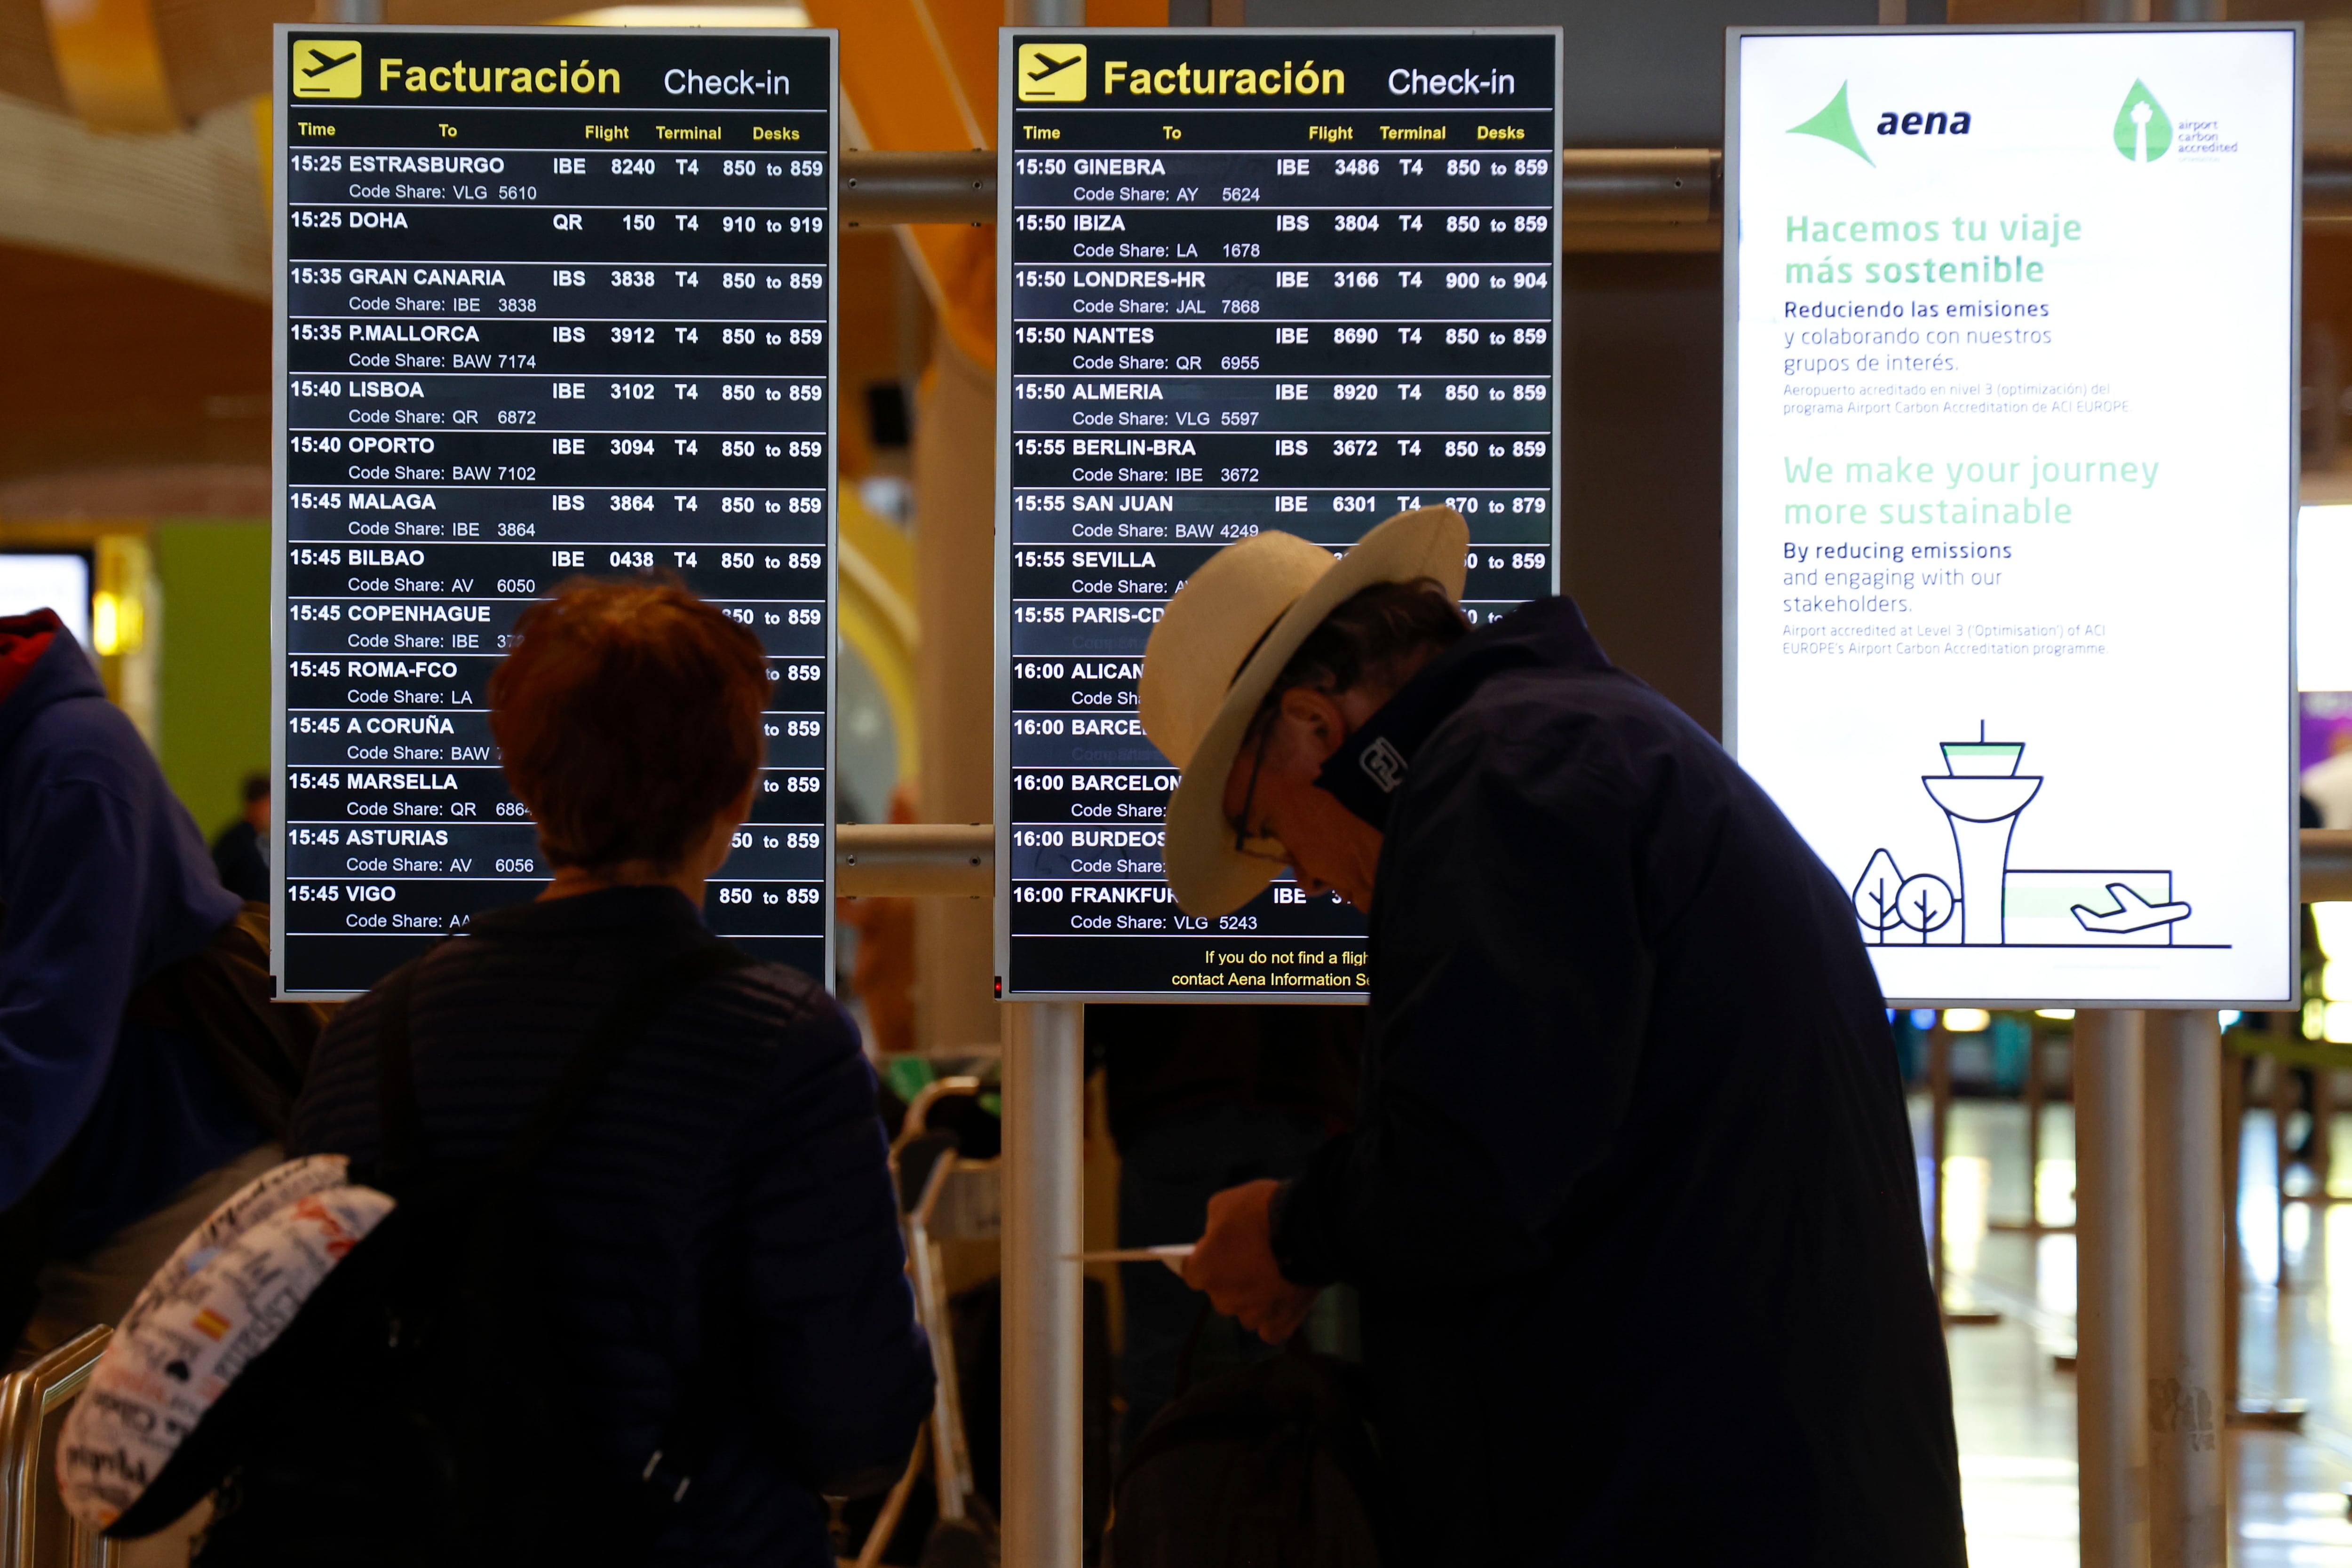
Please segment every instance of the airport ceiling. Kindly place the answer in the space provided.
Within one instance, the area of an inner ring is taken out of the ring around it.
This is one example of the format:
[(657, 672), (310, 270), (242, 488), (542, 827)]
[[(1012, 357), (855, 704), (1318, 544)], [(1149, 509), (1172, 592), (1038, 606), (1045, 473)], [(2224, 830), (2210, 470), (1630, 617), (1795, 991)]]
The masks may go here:
[[(261, 516), (267, 511), (269, 256), (260, 96), (268, 88), (270, 25), (317, 17), (305, 0), (0, 0), (0, 286), (11, 350), (0, 358), (0, 520), (48, 517)], [(986, 145), (993, 125), (996, 0), (803, 0), (813, 22), (844, 29), (844, 94), (853, 113), (852, 145), (914, 149)], [(985, 232), (937, 226), (912, 232), (908, 250), (945, 329), (978, 361), (990, 359), (994, 255)], [(2309, 18), (2305, 94), (2307, 142), (2352, 143), (2352, 0), (2231, 0), (2233, 16)], [(583, 0), (384, 0), (385, 21), (404, 25), (530, 23), (579, 9)], [(127, 53), (152, 62), (144, 93), (147, 135), (91, 129), (89, 68)], [(2075, 12), (2074, 0), (1949, 0), (1955, 21), (2033, 21)], [(1165, 21), (1167, 0), (1091, 0), (1090, 20), (1115, 26)]]
[[(265, 159), (271, 24), (316, 18), (308, 0), (0, 0), (0, 296), (10, 328), (0, 385), (0, 519), (267, 515), (270, 263)], [(811, 21), (842, 28), (850, 145), (908, 149), (985, 147), (994, 126), (995, 0), (803, 0)], [(994, 251), (987, 231), (936, 225), (911, 234), (908, 250), (941, 322), (971, 352), (988, 355)], [(579, 0), (385, 0), (384, 21), (396, 25), (531, 23), (581, 11)], [(887, 291), (888, 236), (844, 236), (844, 252), (886, 246), (844, 274)], [(1165, 21), (1165, 0), (1096, 0), (1102, 22)], [(875, 375), (891, 374), (892, 344), (870, 342)], [(846, 428), (862, 399), (845, 399), (845, 458), (864, 434)], [(845, 321), (863, 308), (845, 288)]]

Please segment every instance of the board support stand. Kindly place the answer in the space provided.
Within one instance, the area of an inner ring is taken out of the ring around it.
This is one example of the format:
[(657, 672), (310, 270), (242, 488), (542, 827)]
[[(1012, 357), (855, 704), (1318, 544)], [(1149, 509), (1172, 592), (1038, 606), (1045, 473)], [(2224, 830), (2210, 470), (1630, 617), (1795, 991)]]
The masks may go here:
[(2026, 1134), (2028, 1203), (2025, 1218), (2021, 1220), (1989, 1219), (1988, 1230), (2025, 1234), (2037, 1238), (2043, 1235), (2074, 1233), (2073, 1221), (2050, 1226), (2042, 1222), (2039, 1186), (2043, 1115), (2046, 1106), (2045, 1062), (2044, 1051), (2046, 1031), (2036, 1025), (2029, 1028), (2027, 1066), (2023, 1097), (2027, 1123)]
[(2077, 1011), (2074, 1032), (2078, 1198), (2077, 1364), (2079, 1497), (2083, 1568), (2149, 1568), (2146, 1261), (2143, 1140), (2146, 1128), (2142, 1014), (2129, 1009), (2084, 1009)]
[(1082, 1249), (1083, 1005), (1076, 1003), (1007, 1003), (1003, 1075), (1001, 1561), (1026, 1568), (1081, 1568), (1083, 1527), (1082, 1365), (1082, 1270), (1075, 1256)]
[[(1083, 1274), (1076, 1256), (1083, 1248), (1083, 1004), (1013, 1003), (1007, 1006), (1004, 1067), (1005, 1174), (1002, 1266), (1002, 1562), (1027, 1568), (1080, 1568), (1083, 1553)], [(1004, 21), (1012, 26), (1076, 27), (1086, 25), (1086, 0), (1007, 0)]]
[(2308, 1406), (2306, 1401), (2285, 1398), (2251, 1404), (2242, 1398), (2240, 1382), (2241, 1301), (2247, 1281), (2242, 1230), (2242, 1149), (2246, 1082), (2252, 1058), (2224, 1051), (2221, 1071), (2223, 1235), (2225, 1247), (2222, 1341), (2225, 1420), (2228, 1427), (2242, 1429), (2300, 1432)]
[(2000, 1311), (1973, 1304), (1955, 1306), (1947, 1299), (1945, 1255), (1949, 1110), (1951, 1098), (1950, 1033), (1940, 1019), (1929, 1031), (1931, 1184), (1930, 1207), (1930, 1253), (1933, 1281), (1942, 1320), (1947, 1326), (1985, 1326), (2001, 1322)]
[(2228, 1531), (2221, 1439), (2226, 1396), (2222, 1348), (2224, 1278), (2221, 1106), (2221, 1056), (2217, 1015), (2209, 1009), (2150, 1011), (2145, 1014), (2145, 1151), (2157, 1156), (2146, 1159), (2147, 1356), (2149, 1534), (2151, 1568), (2226, 1568)]

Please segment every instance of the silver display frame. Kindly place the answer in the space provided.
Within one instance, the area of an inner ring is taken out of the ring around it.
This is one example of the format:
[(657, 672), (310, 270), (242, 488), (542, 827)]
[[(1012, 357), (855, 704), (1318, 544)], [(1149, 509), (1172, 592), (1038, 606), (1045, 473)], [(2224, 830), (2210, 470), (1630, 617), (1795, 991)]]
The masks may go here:
[[(998, 34), (996, 403), (993, 568), (992, 761), (995, 844), (993, 937), (994, 995), (1000, 1001), (1213, 1005), (1362, 1006), (1370, 999), (1362, 992), (1334, 995), (1262, 992), (1015, 989), (1009, 985), (1012, 964), (1012, 644), (1013, 271), (1015, 58), (1018, 41), (1082, 33), (1087, 40), (1123, 37), (1234, 38), (1234, 29), (1218, 27), (1079, 28), (1033, 26), (1000, 28)], [(1561, 185), (1557, 166), (1552, 185), (1551, 227), (1556, 247), (1551, 300), (1549, 592), (1561, 592), (1566, 535), (1562, 487), (1564, 275)], [(1472, 26), (1465, 27), (1252, 28), (1244, 36), (1277, 49), (1292, 38), (1532, 37), (1550, 38), (1553, 47), (1553, 144), (1561, 141), (1565, 110), (1565, 36), (1559, 26)], [(1555, 144), (1547, 150), (1557, 162), (1563, 150)]]
[(2301, 361), (2305, 24), (2267, 22), (1994, 25), (1736, 26), (1726, 29), (1723, 188), (1722, 573), (1722, 741), (1727, 752), (1738, 758), (1738, 366), (1742, 43), (1748, 38), (1782, 37), (1997, 36), (2014, 37), (2024, 47), (2050, 35), (2284, 32), (2294, 37), (2292, 167), (2289, 183), (2290, 273), (2284, 464), (2287, 469), (2287, 568), (2285, 637), (2285, 720), (2289, 759), (2283, 813), (2288, 897), (2281, 913), (2287, 928), (2284, 987), (2278, 996), (2084, 1000), (2068, 996), (1886, 997), (1888, 1008), (1970, 1007), (2011, 1009), (2088, 1006), (2119, 1009), (2299, 1009), (2300, 870), (2298, 747), (2299, 695), (2296, 667), (2296, 555), (2300, 519), (2300, 365)]
[(839, 453), (840, 190), (843, 134), (840, 30), (823, 27), (676, 27), (366, 24), (327, 22), (274, 24), (268, 146), (272, 266), (271, 560), (269, 580), (271, 854), (269, 967), (278, 1000), (333, 1002), (365, 994), (355, 990), (288, 988), (285, 979), (286, 902), (287, 621), (289, 538), (289, 240), (290, 45), (298, 37), (390, 35), (544, 36), (587, 40), (658, 37), (822, 37), (827, 47), (826, 241), (825, 625), (830, 646), (825, 662), (821, 842), (824, 973), (812, 977), (831, 990), (838, 960), (836, 877), (839, 659)]

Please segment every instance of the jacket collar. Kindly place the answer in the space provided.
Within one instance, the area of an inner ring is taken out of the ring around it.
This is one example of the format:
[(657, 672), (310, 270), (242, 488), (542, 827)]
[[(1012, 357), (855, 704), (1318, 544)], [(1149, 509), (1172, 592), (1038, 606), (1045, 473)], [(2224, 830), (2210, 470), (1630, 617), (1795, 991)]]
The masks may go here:
[(1487, 626), (1475, 630), (1423, 668), (1360, 726), (1326, 762), (1316, 782), (1356, 815), (1384, 831), (1390, 806), (1406, 780), (1412, 759), (1430, 734), (1465, 704), (1489, 678), (1510, 670), (1544, 666), (1601, 673), (1613, 668), (1571, 599), (1555, 595), (1533, 601)]
[(638, 931), (656, 926), (700, 929), (702, 915), (679, 891), (667, 884), (631, 884), (604, 888), (556, 900), (536, 900), (488, 911), (472, 918), (466, 929), (468, 936), (530, 939), (576, 937), (598, 932)]

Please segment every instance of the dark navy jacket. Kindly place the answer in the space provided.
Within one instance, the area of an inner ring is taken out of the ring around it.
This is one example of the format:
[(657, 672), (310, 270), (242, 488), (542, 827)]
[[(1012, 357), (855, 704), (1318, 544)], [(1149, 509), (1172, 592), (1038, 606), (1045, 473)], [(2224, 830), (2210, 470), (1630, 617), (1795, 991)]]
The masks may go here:
[[(194, 1178), (257, 1145), (262, 1134), (193, 1040), (123, 1021), (125, 1000), (139, 983), (198, 951), (237, 913), (241, 902), (221, 886), (203, 839), (128, 717), (107, 698), (96, 671), (69, 632), (58, 629), (46, 653), (0, 704), (0, 1209), (15, 1204), (80, 1133), (55, 1249), (83, 1252), (156, 1208)], [(31, 630), (21, 617), (0, 626), (0, 633)]]
[(1363, 1116), (1277, 1198), (1275, 1249), (1293, 1280), (1357, 1284), (1384, 1449), (1423, 1563), (1789, 1564), (1792, 1568), (1944, 1568), (1965, 1562), (1948, 1365), (1923, 1248), (1913, 1147), (1881, 998), (1843, 891), (1758, 786), (1694, 723), (1642, 683), (1610, 665), (1570, 601), (1550, 598), (1473, 633), (1408, 683), (1331, 761), (1324, 785), (1386, 830), (1370, 924), (1370, 1013)]
[[(933, 1388), (928, 1345), (913, 1316), (872, 1077), (853, 1026), (828, 995), (793, 969), (760, 964), (706, 983), (675, 1006), (615, 1064), (609, 1078), (538, 1169), (549, 1264), (547, 1322), (583, 1419), (619, 1487), (630, 1484), (656, 1447), (688, 1374), (716, 1356), (727, 1396), (712, 1457), (696, 1476), (657, 1560), (679, 1564), (832, 1568), (821, 1486), (895, 1475), (905, 1466)], [(625, 988), (653, 966), (711, 938), (686, 897), (667, 887), (625, 887), (487, 913), (426, 960), (412, 999), (411, 1039), (428, 1158), (486, 1162), (499, 1154)], [(295, 1146), (373, 1159), (379, 1146), (376, 992), (349, 1005), (322, 1036), (295, 1120)]]

